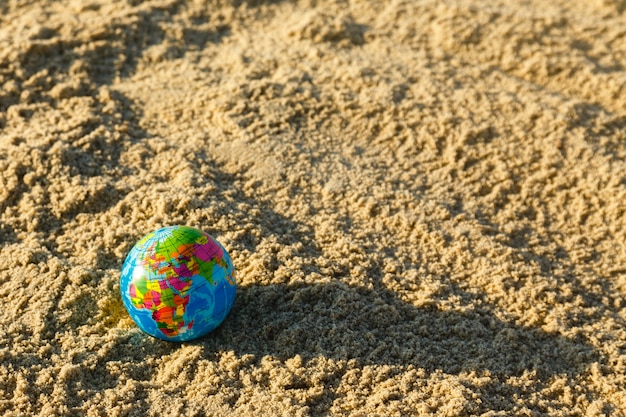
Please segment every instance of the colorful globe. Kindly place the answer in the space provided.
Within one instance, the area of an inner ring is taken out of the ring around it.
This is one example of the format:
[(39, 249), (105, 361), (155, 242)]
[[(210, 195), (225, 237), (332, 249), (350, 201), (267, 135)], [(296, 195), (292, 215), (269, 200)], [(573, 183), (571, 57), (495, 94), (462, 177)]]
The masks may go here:
[(236, 287), (233, 264), (228, 254), (221, 244), (209, 235), (195, 228), (184, 226), (170, 226), (151, 232), (134, 245), (124, 262), (120, 282), (122, 300), (133, 321), (147, 334), (164, 340), (175, 341), (185, 341), (201, 337), (219, 326), (230, 311), (235, 297)]

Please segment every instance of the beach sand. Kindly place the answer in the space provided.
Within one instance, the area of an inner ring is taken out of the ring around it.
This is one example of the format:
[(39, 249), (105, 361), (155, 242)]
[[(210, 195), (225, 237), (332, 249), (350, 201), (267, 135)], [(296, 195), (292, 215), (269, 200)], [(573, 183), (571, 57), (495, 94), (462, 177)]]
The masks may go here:
[[(626, 2), (616, 0), (508, 1), (394, 0), (245, 1), (241, 0), (65, 1), (4, 0), (0, 4), (0, 412), (4, 416), (410, 416), (624, 416), (626, 398)], [(237, 269), (238, 291), (233, 309), (221, 327), (202, 339), (185, 343), (168, 343), (143, 334), (131, 320), (120, 300), (119, 278), (125, 255), (140, 237), (157, 228), (175, 224), (194, 226), (214, 235), (228, 250)]]

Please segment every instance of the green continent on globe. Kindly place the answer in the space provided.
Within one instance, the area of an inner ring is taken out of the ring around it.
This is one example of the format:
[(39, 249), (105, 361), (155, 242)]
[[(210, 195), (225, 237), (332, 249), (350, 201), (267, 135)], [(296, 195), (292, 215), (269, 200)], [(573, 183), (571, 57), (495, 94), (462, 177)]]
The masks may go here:
[[(198, 230), (188, 227), (181, 227), (169, 230), (164, 236), (156, 232), (148, 235), (137, 244), (146, 248), (145, 255), (137, 266), (143, 267), (143, 273), (133, 278), (129, 288), (131, 302), (136, 308), (150, 310), (159, 330), (168, 337), (176, 337), (185, 325), (190, 329), (194, 326), (194, 321), (185, 322), (184, 316), (189, 300), (188, 292), (192, 285), (194, 277), (201, 277), (213, 286), (213, 268), (217, 265), (225, 269), (228, 268), (222, 248)], [(227, 274), (226, 279), (234, 286), (234, 277)]]

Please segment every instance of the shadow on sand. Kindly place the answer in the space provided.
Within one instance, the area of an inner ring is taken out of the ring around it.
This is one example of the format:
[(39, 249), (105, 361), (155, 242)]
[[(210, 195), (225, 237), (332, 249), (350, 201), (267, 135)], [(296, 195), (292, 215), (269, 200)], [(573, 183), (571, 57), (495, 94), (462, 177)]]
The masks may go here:
[(340, 360), (356, 359), (361, 365), (382, 365), (413, 366), (453, 374), (472, 371), (489, 371), (492, 375), (515, 376), (533, 370), (541, 380), (557, 373), (573, 375), (583, 372), (598, 354), (582, 340), (573, 340), (537, 329), (521, 327), (498, 319), (489, 310), (443, 311), (433, 308), (418, 308), (404, 301), (387, 289), (371, 289), (334, 282), (318, 284), (253, 286), (240, 289), (233, 310), (221, 328), (195, 343), (204, 345), (205, 351), (232, 350), (239, 354), (252, 354), (258, 357), (270, 355), (283, 360), (298, 355), (308, 359), (318, 356)]

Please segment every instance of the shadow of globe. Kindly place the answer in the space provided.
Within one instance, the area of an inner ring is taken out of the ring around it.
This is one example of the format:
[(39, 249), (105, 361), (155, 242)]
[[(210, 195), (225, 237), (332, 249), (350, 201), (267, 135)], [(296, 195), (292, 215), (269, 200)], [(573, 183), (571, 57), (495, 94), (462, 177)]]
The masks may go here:
[(485, 307), (459, 306), (459, 310), (440, 310), (435, 307), (418, 308), (404, 301), (387, 289), (372, 289), (334, 282), (322, 284), (275, 285), (240, 288), (232, 313), (223, 326), (210, 336), (199, 340), (207, 352), (230, 349), (239, 354), (252, 354), (258, 357), (268, 355), (284, 360), (297, 355), (309, 359), (318, 356), (339, 360), (355, 360), (361, 365), (373, 364), (406, 366), (411, 365), (433, 371), (440, 370), (446, 373), (485, 371), (505, 377), (519, 375), (525, 372), (535, 372), (541, 379), (556, 374), (576, 375), (582, 372), (597, 358), (597, 352), (583, 340), (574, 340), (536, 328), (524, 327), (498, 319), (494, 312)]

